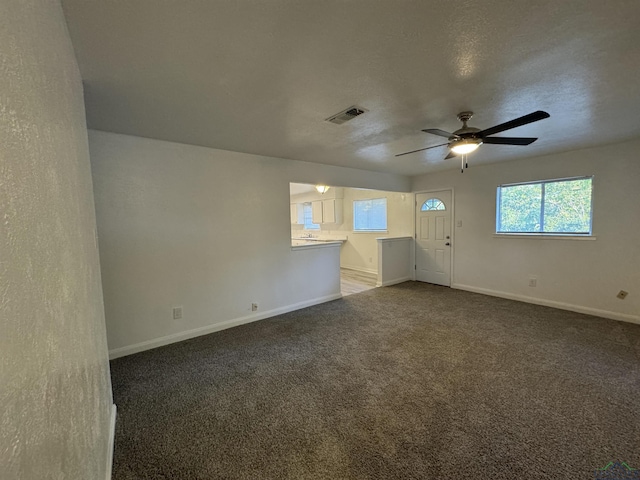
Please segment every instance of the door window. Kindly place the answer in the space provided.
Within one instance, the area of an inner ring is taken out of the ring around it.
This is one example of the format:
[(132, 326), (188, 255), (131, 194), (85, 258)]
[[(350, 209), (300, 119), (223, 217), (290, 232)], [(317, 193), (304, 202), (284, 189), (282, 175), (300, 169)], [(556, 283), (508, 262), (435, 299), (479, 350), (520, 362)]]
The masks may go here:
[(421, 207), (421, 211), (442, 210), (446, 210), (445, 204), (438, 198), (433, 197), (427, 200), (423, 203)]

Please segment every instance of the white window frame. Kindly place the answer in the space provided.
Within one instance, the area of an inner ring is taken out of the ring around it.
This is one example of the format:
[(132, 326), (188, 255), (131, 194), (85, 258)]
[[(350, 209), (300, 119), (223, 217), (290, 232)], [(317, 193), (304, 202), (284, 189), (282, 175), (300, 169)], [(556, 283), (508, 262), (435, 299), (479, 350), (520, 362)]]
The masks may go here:
[[(577, 176), (563, 178), (514, 183), (497, 185), (496, 194), (495, 236), (502, 237), (514, 237), (529, 238), (533, 237), (558, 238), (596, 239), (593, 236), (593, 176)], [(589, 215), (589, 232), (512, 232), (500, 231), (500, 221), (501, 189), (504, 187), (509, 187), (525, 185), (542, 185), (541, 206), (541, 224), (544, 229), (544, 211), (545, 189), (546, 184), (587, 179), (591, 180), (591, 199)]]
[[(384, 233), (388, 232), (388, 201), (387, 197), (379, 197), (377, 198), (361, 199), (353, 200), (353, 233)], [(377, 200), (384, 200), (385, 214), (385, 229), (375, 229), (371, 228), (365, 229), (356, 229), (356, 210), (359, 206), (356, 204), (367, 202), (371, 202)]]

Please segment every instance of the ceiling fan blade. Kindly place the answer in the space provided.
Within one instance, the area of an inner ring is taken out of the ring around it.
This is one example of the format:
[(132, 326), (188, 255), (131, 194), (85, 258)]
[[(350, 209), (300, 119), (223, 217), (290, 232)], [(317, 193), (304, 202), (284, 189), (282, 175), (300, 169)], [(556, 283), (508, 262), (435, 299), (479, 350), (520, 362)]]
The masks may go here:
[(428, 133), (448, 138), (453, 137), (458, 137), (455, 134), (444, 131), (440, 129), (425, 129), (421, 131)]
[(532, 113), (504, 123), (478, 132), (477, 135), (483, 138), (494, 134), (544, 119), (550, 117), (549, 113), (542, 111), (537, 111)]
[(439, 147), (446, 146), (449, 144), (447, 143), (443, 144), (428, 147), (412, 151), (405, 152), (400, 154), (396, 154), (395, 157), (401, 156), (405, 155), (422, 151), (430, 149)]
[(521, 145), (523, 146), (528, 145), (536, 141), (538, 138), (528, 137), (483, 137), (483, 143), (486, 144), (512, 145)]
[(452, 158), (456, 156), (458, 156), (458, 154), (452, 151), (445, 157), (445, 160)]

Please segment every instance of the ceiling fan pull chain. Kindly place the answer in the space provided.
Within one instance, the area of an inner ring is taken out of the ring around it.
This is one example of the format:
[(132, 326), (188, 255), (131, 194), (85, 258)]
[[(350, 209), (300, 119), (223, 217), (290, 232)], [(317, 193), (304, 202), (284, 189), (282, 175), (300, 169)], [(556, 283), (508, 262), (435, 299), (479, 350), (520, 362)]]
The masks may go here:
[(464, 173), (464, 156), (466, 155), (462, 154), (461, 157), (461, 173)]

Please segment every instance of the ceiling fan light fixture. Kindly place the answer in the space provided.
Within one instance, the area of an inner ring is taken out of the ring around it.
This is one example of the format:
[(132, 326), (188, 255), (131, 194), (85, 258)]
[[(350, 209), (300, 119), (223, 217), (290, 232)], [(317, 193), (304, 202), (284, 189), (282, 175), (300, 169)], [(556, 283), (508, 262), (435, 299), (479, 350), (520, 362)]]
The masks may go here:
[(326, 193), (329, 189), (330, 187), (326, 185), (316, 185), (315, 188), (316, 189), (318, 193), (322, 194)]
[(451, 149), (454, 153), (459, 154), (466, 154), (470, 153), (474, 151), (483, 143), (481, 139), (470, 138), (472, 139), (463, 139), (456, 141), (451, 145)]

